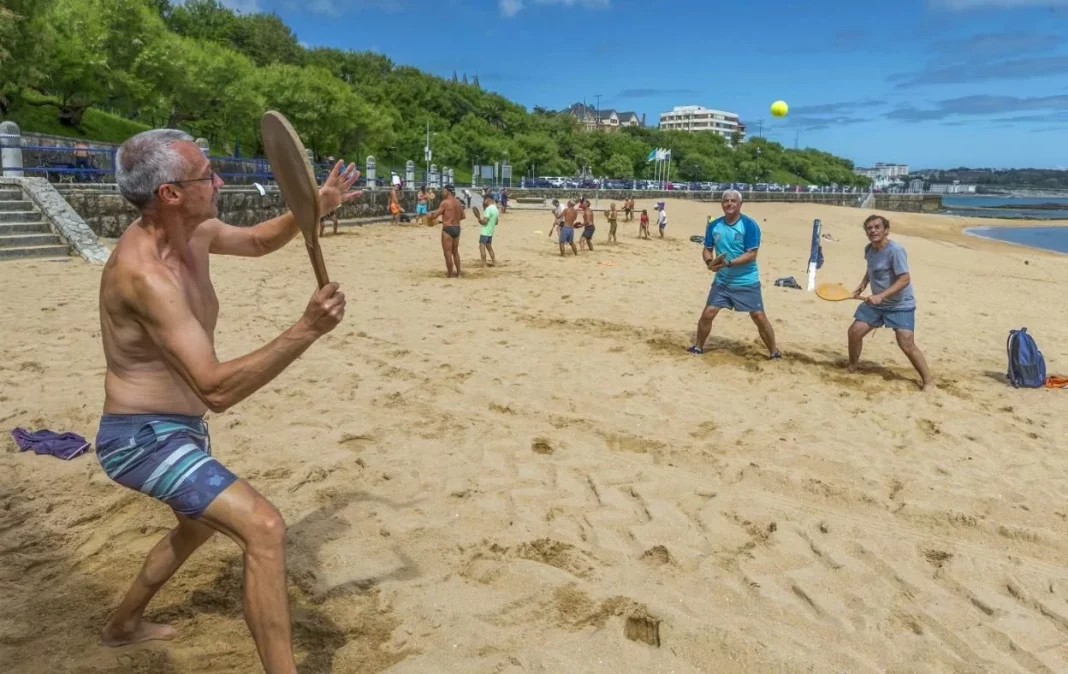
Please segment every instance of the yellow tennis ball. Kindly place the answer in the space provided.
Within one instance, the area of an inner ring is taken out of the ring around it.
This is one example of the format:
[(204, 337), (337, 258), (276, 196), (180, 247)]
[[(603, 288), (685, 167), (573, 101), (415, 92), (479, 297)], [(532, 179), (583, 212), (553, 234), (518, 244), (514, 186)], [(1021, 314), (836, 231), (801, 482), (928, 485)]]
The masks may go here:
[(774, 117), (783, 117), (787, 115), (789, 109), (787, 103), (782, 100), (776, 100), (771, 106), (771, 112)]

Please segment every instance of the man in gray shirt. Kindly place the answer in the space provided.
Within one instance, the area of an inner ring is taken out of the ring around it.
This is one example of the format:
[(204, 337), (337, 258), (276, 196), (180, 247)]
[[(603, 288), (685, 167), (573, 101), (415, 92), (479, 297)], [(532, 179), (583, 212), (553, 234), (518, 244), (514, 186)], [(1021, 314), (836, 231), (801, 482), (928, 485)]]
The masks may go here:
[[(911, 282), (906, 252), (900, 244), (889, 240), (890, 223), (884, 216), (872, 215), (864, 221), (864, 228), (870, 242), (865, 248), (867, 272), (854, 293), (855, 298), (865, 300), (855, 311), (855, 321), (848, 330), (849, 372), (855, 372), (861, 354), (864, 337), (880, 326), (894, 329), (898, 345), (921, 376), (923, 390), (933, 385), (933, 379), (924, 356), (914, 340), (915, 320), (915, 297)], [(872, 294), (864, 299), (861, 295), (870, 282)]]

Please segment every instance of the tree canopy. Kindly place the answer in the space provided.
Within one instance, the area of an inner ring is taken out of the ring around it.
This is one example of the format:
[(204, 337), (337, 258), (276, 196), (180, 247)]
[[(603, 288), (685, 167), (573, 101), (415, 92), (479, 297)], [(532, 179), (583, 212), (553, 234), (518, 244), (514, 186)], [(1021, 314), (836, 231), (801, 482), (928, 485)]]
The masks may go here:
[(87, 110), (101, 110), (151, 126), (180, 128), (208, 139), (215, 153), (232, 153), (239, 144), (245, 154), (262, 152), (257, 125), (264, 110), (277, 108), (291, 119), (308, 147), (321, 156), (332, 155), (362, 162), (369, 153), (396, 166), (409, 158), (421, 165), (428, 122), (435, 164), (457, 167), (508, 160), (515, 175), (577, 175), (580, 171), (613, 178), (652, 177), (653, 165), (645, 160), (653, 147), (672, 149), (672, 180), (765, 182), (774, 176), (792, 176), (798, 182), (865, 184), (868, 179), (854, 175), (852, 162), (815, 150), (793, 150), (760, 138), (732, 143), (717, 135), (630, 128), (608, 133), (586, 133), (575, 118), (536, 106), (532, 111), (482, 87), (475, 73), (441, 78), (394, 62), (382, 54), (302, 46), (293, 32), (276, 14), (236, 12), (213, 0), (0, 0), (0, 113), (9, 113), (23, 106), (51, 106), (71, 135), (84, 135), (83, 118)]

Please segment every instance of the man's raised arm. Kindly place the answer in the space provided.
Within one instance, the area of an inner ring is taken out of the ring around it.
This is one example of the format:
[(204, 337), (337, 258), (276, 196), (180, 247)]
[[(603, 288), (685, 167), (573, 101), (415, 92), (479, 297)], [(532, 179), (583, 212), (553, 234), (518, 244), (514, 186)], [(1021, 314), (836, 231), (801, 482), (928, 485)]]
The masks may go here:
[[(288, 211), (282, 215), (251, 227), (235, 227), (217, 220), (211, 220), (202, 224), (211, 238), (210, 252), (216, 254), (257, 257), (279, 250), (295, 237), (299, 230), (297, 219)], [(361, 175), (353, 163), (342, 172), (343, 161), (338, 161), (319, 191), (320, 212), (324, 214), (332, 212), (342, 204), (359, 197), (363, 191), (348, 191)]]
[(344, 316), (345, 300), (336, 283), (329, 284), (314, 294), (302, 317), (291, 327), (267, 344), (249, 354), (227, 362), (219, 362), (210, 338), (192, 312), (181, 289), (165, 273), (150, 271), (140, 274), (132, 280), (132, 295), (129, 302), (137, 318), (160, 349), (167, 361), (212, 412), (221, 412), (241, 401), (272, 380), (303, 353), (312, 343), (335, 327)]

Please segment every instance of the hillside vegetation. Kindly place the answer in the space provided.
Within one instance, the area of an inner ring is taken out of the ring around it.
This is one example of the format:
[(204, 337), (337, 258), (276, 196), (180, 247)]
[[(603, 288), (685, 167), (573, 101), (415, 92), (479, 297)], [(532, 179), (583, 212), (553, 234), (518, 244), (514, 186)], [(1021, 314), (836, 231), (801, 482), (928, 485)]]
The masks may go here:
[(576, 175), (583, 170), (615, 178), (652, 177), (652, 166), (645, 159), (654, 146), (673, 150), (672, 179), (747, 182), (778, 180), (863, 185), (868, 180), (853, 174), (851, 162), (817, 150), (794, 150), (757, 138), (732, 147), (718, 135), (629, 128), (615, 133), (582, 133), (572, 117), (536, 107), (531, 111), (499, 95), (482, 89), (476, 77), (471, 83), (430, 75), (376, 53), (302, 47), (289, 27), (275, 14), (238, 14), (214, 0), (189, 0), (179, 5), (167, 0), (0, 0), (0, 114), (31, 130), (112, 141), (146, 127), (175, 127), (209, 139), (214, 153), (259, 154), (258, 121), (265, 109), (276, 109), (289, 117), (308, 146), (320, 156), (331, 154), (359, 161), (373, 153), (382, 165), (400, 166), (407, 158), (422, 164), (427, 122), (431, 126), (434, 163), (464, 169), (477, 162), (510, 161), (515, 175)]

